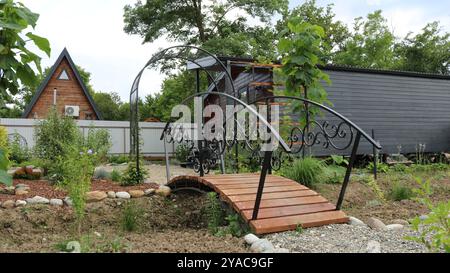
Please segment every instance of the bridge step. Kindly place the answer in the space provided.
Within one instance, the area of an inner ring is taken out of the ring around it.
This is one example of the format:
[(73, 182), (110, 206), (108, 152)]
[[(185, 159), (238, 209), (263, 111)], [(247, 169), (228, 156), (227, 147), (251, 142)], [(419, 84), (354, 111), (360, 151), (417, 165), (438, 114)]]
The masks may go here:
[(259, 174), (232, 174), (230, 175), (209, 175), (204, 177), (192, 176), (182, 176), (174, 178), (168, 185), (174, 188), (179, 188), (190, 184), (185, 181), (197, 183), (202, 186), (206, 186), (218, 193), (222, 199), (226, 202), (248, 222), (250, 226), (256, 234), (261, 234), (291, 230), (295, 230), (299, 224), (304, 228), (331, 224), (344, 223), (348, 222), (348, 218), (343, 211), (337, 211), (334, 205), (314, 191), (292, 180), (274, 175), (267, 175), (257, 220), (252, 220), (253, 213), (259, 181)]

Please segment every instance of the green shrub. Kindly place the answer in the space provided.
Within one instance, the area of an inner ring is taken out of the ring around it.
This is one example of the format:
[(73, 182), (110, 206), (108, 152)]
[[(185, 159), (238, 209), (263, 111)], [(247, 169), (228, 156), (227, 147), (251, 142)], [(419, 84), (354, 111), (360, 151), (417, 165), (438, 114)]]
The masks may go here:
[(121, 183), (122, 186), (129, 186), (138, 185), (143, 183), (145, 178), (148, 174), (147, 170), (145, 168), (141, 163), (140, 166), (140, 170), (138, 173), (137, 168), (137, 167), (135, 162), (130, 162), (127, 167), (122, 176)]
[(92, 127), (90, 128), (89, 129), (88, 134), (85, 141), (85, 146), (92, 150), (95, 154), (96, 152), (98, 157), (101, 162), (105, 162), (107, 159), (107, 154), (112, 145), (111, 140), (110, 132), (108, 130), (104, 129), (96, 129)]
[(130, 159), (129, 155), (113, 155), (108, 157), (108, 162), (114, 164), (120, 164), (127, 163), (131, 160)]
[(450, 254), (450, 200), (445, 201), (434, 204), (433, 203), (430, 198), (432, 192), (430, 180), (424, 182), (420, 179), (416, 178), (417, 183), (419, 184), (419, 188), (413, 189), (413, 191), (418, 197), (414, 199), (428, 208), (430, 212), (425, 219), (417, 217), (412, 220), (412, 229), (419, 233), (417, 237), (412, 236), (406, 238), (423, 244), (431, 251), (436, 252), (444, 251)]
[(49, 112), (46, 119), (40, 122), (36, 128), (34, 137), (35, 141), (34, 151), (37, 158), (54, 162), (60, 157), (65, 157), (66, 146), (81, 146), (82, 136), (74, 120), (69, 117), (62, 117), (53, 107)]
[(206, 214), (208, 223), (208, 227), (209, 231), (213, 234), (216, 234), (218, 231), (223, 222), (224, 213), (221, 207), (221, 205), (216, 193), (214, 192), (209, 192), (207, 195)]
[(0, 149), (2, 149), (6, 156), (9, 156), (9, 152), (8, 137), (8, 132), (6, 127), (2, 126), (0, 126)]
[(103, 167), (99, 167), (94, 170), (93, 178), (96, 179), (110, 179), (111, 177), (110, 173), (104, 168)]
[(331, 155), (330, 158), (331, 160), (333, 165), (337, 165), (339, 166), (343, 165), (347, 166), (349, 164), (348, 160), (346, 160), (343, 156), (337, 155)]
[(182, 163), (186, 162), (190, 152), (190, 150), (188, 146), (184, 144), (181, 144), (177, 146), (175, 152), (175, 157), (178, 162)]
[(407, 171), (408, 167), (406, 165), (402, 164), (397, 164), (393, 166), (389, 169), (395, 172), (398, 172), (403, 173)]
[(4, 148), (0, 148), (0, 183), (4, 184), (8, 186), (11, 186), (13, 181), (12, 182), (12, 178), (7, 172), (8, 168), (10, 163), (8, 158), (6, 154), (3, 149)]
[(311, 157), (306, 157), (303, 159), (299, 159), (294, 161), (291, 167), (285, 167), (282, 171), (282, 175), (306, 186), (310, 187), (317, 183), (319, 183), (324, 169), (324, 165), (322, 161)]
[(222, 227), (219, 227), (217, 232), (213, 235), (218, 236), (224, 236), (228, 234), (229, 234), (235, 237), (240, 237), (248, 233), (248, 230), (238, 214), (233, 213), (224, 218), (226, 219), (227, 225)]
[[(377, 172), (380, 173), (387, 173), (389, 170), (389, 166), (387, 164), (383, 163), (378, 163), (377, 166)], [(375, 171), (374, 170), (374, 163), (372, 162), (370, 162), (367, 167), (367, 170), (371, 172)]]
[(118, 170), (114, 169), (113, 170), (110, 175), (111, 180), (115, 182), (120, 182), (122, 178), (122, 175)]
[(76, 216), (78, 228), (78, 234), (81, 235), (81, 229), (82, 221), (85, 215), (86, 193), (90, 190), (91, 180), (94, 170), (94, 163), (96, 160), (95, 155), (88, 151), (87, 149), (81, 150), (76, 146), (67, 146), (65, 152), (66, 156), (64, 158), (60, 158), (59, 162), (64, 170), (63, 184), (68, 193), (68, 194), (71, 199), (73, 204), (72, 206)]
[(9, 155), (10, 160), (16, 162), (14, 163), (20, 164), (26, 161), (30, 160), (30, 152), (27, 146), (23, 146), (20, 140), (21, 140), (21, 136), (19, 134), (15, 133), (9, 143), (10, 154)]
[(407, 200), (412, 198), (413, 197), (413, 193), (412, 189), (404, 185), (401, 185), (400, 182), (395, 182), (397, 183), (394, 183), (390, 191), (389, 196), (392, 200), (396, 201)]
[(143, 210), (137, 205), (135, 201), (131, 201), (127, 203), (126, 203), (122, 211), (121, 225), (123, 230), (126, 231), (130, 232), (135, 231), (139, 228), (140, 222), (141, 217), (143, 213)]
[(346, 172), (346, 168), (344, 167), (339, 166), (335, 165), (331, 165), (323, 168), (323, 171), (320, 180), (325, 183), (332, 184), (339, 184), (343, 182)]

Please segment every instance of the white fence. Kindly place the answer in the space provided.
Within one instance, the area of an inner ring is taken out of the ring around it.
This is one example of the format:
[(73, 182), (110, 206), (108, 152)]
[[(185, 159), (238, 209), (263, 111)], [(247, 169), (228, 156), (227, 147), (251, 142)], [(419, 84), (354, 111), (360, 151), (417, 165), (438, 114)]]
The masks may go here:
[[(130, 122), (126, 121), (104, 121), (76, 120), (77, 124), (85, 136), (87, 134), (90, 127), (101, 129), (106, 129), (110, 132), (112, 143), (110, 154), (128, 154), (130, 149)], [(141, 136), (143, 144), (141, 147), (141, 152), (144, 156), (159, 157), (164, 156), (164, 143), (160, 139), (165, 123), (142, 122), (138, 124), (141, 129)], [(3, 117), (0, 121), (0, 125), (4, 126), (8, 129), (8, 133), (11, 134), (17, 133), (26, 139), (29, 148), (34, 147), (34, 129), (40, 120), (28, 119), (5, 119)], [(173, 155), (175, 149), (173, 144), (169, 144), (167, 148), (170, 155)]]

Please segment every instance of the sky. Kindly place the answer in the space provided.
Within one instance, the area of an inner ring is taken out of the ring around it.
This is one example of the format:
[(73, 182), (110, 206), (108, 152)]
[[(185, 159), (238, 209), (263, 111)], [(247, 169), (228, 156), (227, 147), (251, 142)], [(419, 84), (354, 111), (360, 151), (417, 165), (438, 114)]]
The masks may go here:
[[(172, 45), (163, 38), (149, 44), (142, 44), (142, 39), (137, 35), (129, 35), (123, 32), (123, 7), (127, 4), (133, 4), (137, 0), (19, 0), (33, 11), (41, 15), (34, 33), (49, 39), (52, 49), (51, 57), (41, 54), (43, 67), (51, 67), (65, 46), (68, 50), (75, 63), (92, 73), (92, 83), (94, 90), (105, 92), (117, 92), (124, 101), (128, 101), (130, 89), (134, 79), (150, 57), (160, 49)], [(334, 3), (336, 18), (350, 25), (355, 17), (362, 16), (381, 8), (391, 28), (397, 36), (404, 37), (409, 31), (418, 32), (428, 22), (440, 20), (446, 31), (450, 31), (450, 1), (432, 0), (340, 0), (334, 1), (324, 0), (318, 0), (319, 5)], [(148, 70), (143, 74), (139, 95), (143, 97), (147, 94), (153, 94), (159, 91), (164, 76), (155, 71)], [(304, 0), (290, 0), (290, 8), (301, 5)]]

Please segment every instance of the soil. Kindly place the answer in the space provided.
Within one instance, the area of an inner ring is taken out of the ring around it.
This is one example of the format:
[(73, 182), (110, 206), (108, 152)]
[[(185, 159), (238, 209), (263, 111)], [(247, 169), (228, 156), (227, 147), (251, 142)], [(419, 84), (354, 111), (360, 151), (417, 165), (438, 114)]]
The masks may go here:
[[(67, 194), (64, 190), (53, 185), (49, 181), (43, 180), (18, 180), (13, 180), (13, 185), (24, 184), (28, 185), (30, 188), (29, 194), (20, 196), (14, 195), (4, 194), (0, 193), (0, 202), (3, 202), (7, 200), (24, 200), (35, 196), (39, 196), (44, 197), (48, 199), (56, 198), (61, 199), (65, 198)], [(93, 180), (91, 186), (91, 191), (114, 191), (116, 192), (121, 191), (138, 190), (144, 190), (152, 188), (158, 188), (158, 184), (153, 183), (145, 184), (134, 186), (122, 186), (112, 181), (108, 180)], [(0, 189), (5, 186), (0, 185)]]
[[(206, 199), (205, 195), (195, 194), (178, 193), (169, 199), (158, 196), (136, 199), (125, 201), (117, 199), (108, 199), (103, 202), (88, 204), (86, 209), (87, 213), (83, 223), (82, 237), (75, 236), (75, 218), (71, 209), (67, 207), (58, 208), (44, 205), (27, 206), (10, 210), (0, 210), (0, 252), (61, 252), (67, 242), (77, 238), (81, 243), (83, 251), (90, 252), (203, 252), (247, 252), (248, 250), (242, 239), (231, 237), (218, 237), (211, 235), (208, 231), (204, 212)], [(135, 202), (138, 209), (137, 217), (139, 225), (136, 231), (126, 232), (122, 227), (123, 208), (127, 202)]]

